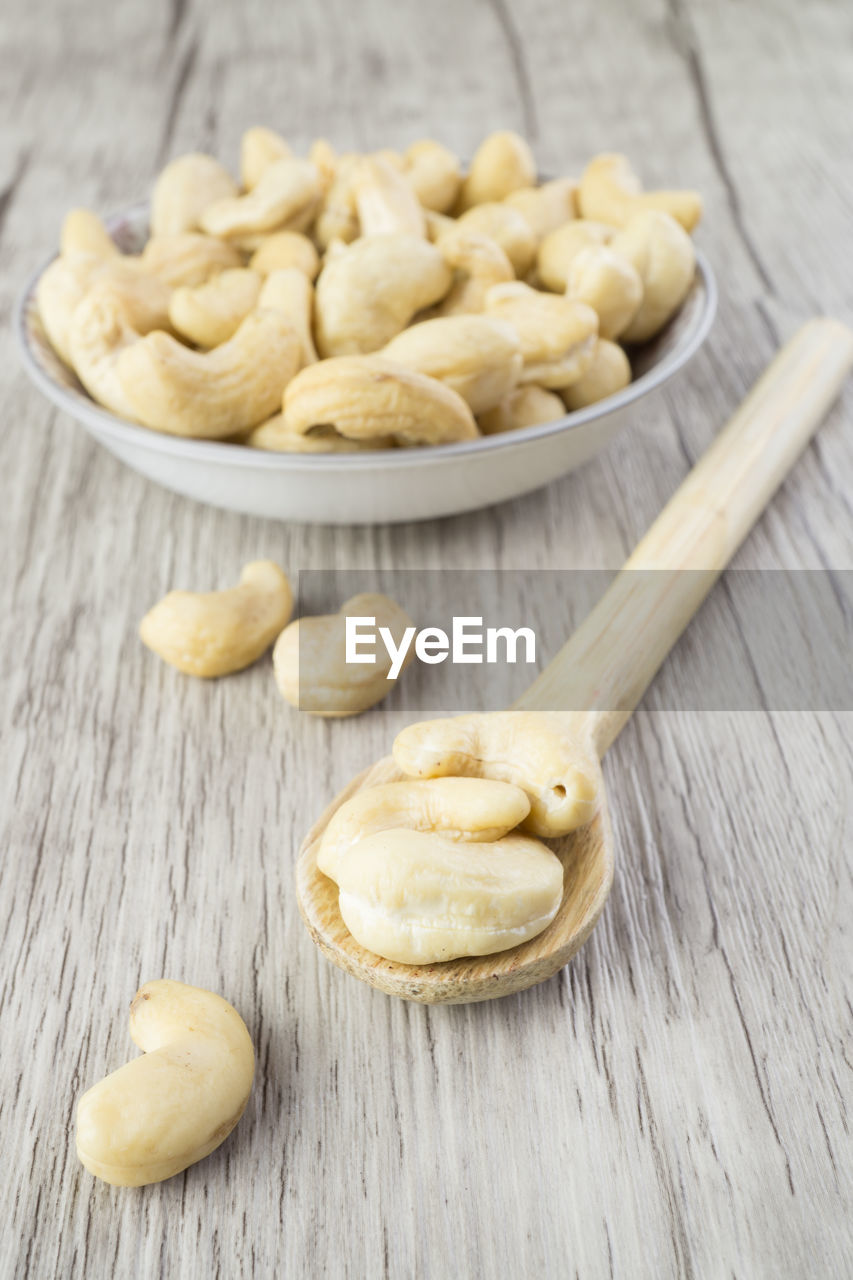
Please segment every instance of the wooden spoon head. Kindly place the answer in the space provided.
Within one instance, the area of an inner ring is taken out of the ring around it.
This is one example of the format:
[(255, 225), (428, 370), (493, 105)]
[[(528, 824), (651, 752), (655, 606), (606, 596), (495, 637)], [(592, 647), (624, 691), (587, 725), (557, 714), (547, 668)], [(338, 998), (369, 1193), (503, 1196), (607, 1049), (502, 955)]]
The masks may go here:
[(347, 930), (338, 909), (338, 886), (318, 870), (315, 857), (324, 831), (334, 812), (358, 790), (404, 778), (389, 755), (357, 777), (334, 800), (308, 834), (302, 846), (296, 868), (297, 895), (300, 911), (314, 942), (328, 959), (350, 974), (389, 994), (428, 1004), (454, 1004), (482, 1001), (508, 995), (546, 980), (564, 966), (586, 940), (597, 921), (609, 893), (613, 877), (613, 840), (604, 790), (596, 817), (589, 825), (561, 840), (548, 842), (564, 865), (564, 890), (561, 908), (547, 929), (526, 943), (500, 953), (423, 965), (407, 965), (387, 960), (361, 947)]

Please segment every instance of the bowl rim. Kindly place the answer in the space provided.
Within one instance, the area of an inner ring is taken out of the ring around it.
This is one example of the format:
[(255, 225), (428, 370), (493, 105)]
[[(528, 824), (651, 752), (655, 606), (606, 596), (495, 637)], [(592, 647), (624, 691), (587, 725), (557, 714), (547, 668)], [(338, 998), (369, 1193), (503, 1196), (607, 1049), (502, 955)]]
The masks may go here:
[[(17, 299), (12, 321), (24, 369), (34, 384), (53, 403), (78, 420), (90, 419), (93, 427), (120, 445), (152, 449), (165, 455), (246, 468), (276, 471), (301, 470), (309, 471), (399, 469), (486, 454), (533, 443), (576, 430), (626, 408), (670, 380), (690, 360), (708, 336), (718, 305), (718, 288), (711, 265), (702, 251), (696, 248), (696, 271), (703, 284), (703, 302), (685, 336), (662, 359), (621, 391), (583, 409), (570, 412), (551, 422), (470, 440), (419, 448), (324, 454), (288, 453), (254, 449), (242, 444), (175, 436), (121, 419), (92, 400), (61, 385), (42, 367), (34, 352), (26, 320), (40, 277), (60, 254), (54, 252), (31, 273)], [(149, 210), (147, 200), (124, 208), (103, 219), (110, 232), (120, 223), (143, 216)]]

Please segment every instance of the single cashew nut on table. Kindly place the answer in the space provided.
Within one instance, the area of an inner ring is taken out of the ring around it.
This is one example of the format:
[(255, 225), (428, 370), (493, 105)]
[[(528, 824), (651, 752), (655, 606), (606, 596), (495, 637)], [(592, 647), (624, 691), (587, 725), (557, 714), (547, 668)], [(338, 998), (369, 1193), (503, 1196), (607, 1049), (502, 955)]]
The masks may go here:
[(520, 277), (526, 274), (535, 261), (537, 252), (537, 237), (522, 214), (507, 202), (488, 202), (475, 206), (461, 215), (457, 221), (459, 227), (488, 236), (502, 247), (508, 258), (515, 274)]
[(158, 277), (171, 287), (194, 287), (204, 284), (222, 271), (242, 267), (243, 259), (235, 248), (214, 237), (195, 232), (151, 236), (138, 260), (140, 268)]
[(637, 313), (643, 298), (643, 282), (637, 270), (628, 259), (603, 244), (582, 249), (575, 257), (570, 269), (567, 293), (570, 298), (588, 305), (598, 314), (600, 337), (613, 340), (623, 333)]
[(664, 190), (652, 192), (643, 192), (638, 178), (626, 157), (620, 154), (607, 153), (595, 157), (589, 164), (581, 177), (578, 198), (583, 217), (602, 221), (621, 228), (639, 211), (651, 209), (659, 210), (673, 216), (687, 232), (692, 231), (699, 221), (702, 213), (702, 199), (698, 192), (690, 190)]
[(403, 173), (381, 156), (375, 155), (362, 158), (355, 167), (352, 182), (361, 235), (400, 233), (423, 237), (427, 234), (423, 209), (412, 187)]
[(183, 338), (199, 347), (208, 349), (216, 347), (229, 340), (258, 302), (262, 281), (256, 272), (243, 268), (236, 268), (223, 271), (204, 284), (194, 287), (181, 287), (174, 290), (169, 303), (169, 316), (174, 330)]
[(472, 160), (469, 172), (462, 185), (458, 207), (461, 212), (477, 204), (502, 200), (513, 191), (535, 185), (536, 179), (536, 165), (528, 144), (519, 134), (509, 131), (491, 133), (478, 147)]
[[(274, 674), (280, 693), (291, 705), (311, 714), (327, 717), (344, 717), (359, 714), (385, 698), (394, 688), (395, 680), (389, 678), (392, 662), (386, 650), (376, 647), (376, 663), (355, 664), (346, 662), (346, 619), (356, 617), (373, 618), (377, 629), (385, 627), (397, 648), (414, 634), (414, 624), (401, 607), (388, 597), (380, 594), (364, 593), (347, 600), (337, 614), (301, 617), (285, 628), (277, 640), (273, 654)], [(411, 661), (413, 651), (410, 646), (402, 663), (401, 670)]]
[(643, 342), (658, 333), (681, 306), (689, 291), (695, 275), (695, 250), (691, 239), (678, 222), (667, 213), (650, 210), (635, 215), (623, 230), (616, 235), (611, 243), (612, 250), (631, 263), (640, 276), (643, 288), (642, 301), (632, 320), (619, 336), (623, 342)]
[(451, 229), (441, 234), (436, 244), (448, 268), (452, 268), (455, 273), (452, 286), (437, 311), (441, 315), (475, 314), (483, 311), (487, 294), (492, 285), (515, 280), (515, 273), (507, 254), (494, 239), (456, 223)]
[(320, 267), (319, 255), (311, 241), (304, 233), (286, 230), (272, 233), (264, 239), (262, 244), (253, 254), (249, 262), (249, 267), (263, 276), (268, 276), (272, 271), (296, 267), (303, 272), (312, 282), (316, 277)]
[(249, 447), (272, 452), (315, 454), (347, 453), (382, 450), (396, 447), (396, 442), (392, 436), (378, 436), (370, 439), (356, 440), (341, 436), (333, 427), (325, 425), (313, 428), (306, 435), (292, 430), (282, 412), (273, 416), (250, 432), (243, 442)]
[(616, 229), (604, 223), (591, 220), (578, 219), (567, 223), (546, 235), (539, 246), (536, 268), (538, 277), (544, 287), (556, 293), (563, 293), (567, 287), (572, 263), (579, 252), (586, 247), (606, 244), (615, 236)]
[(526, 792), (531, 802), (530, 813), (522, 828), (540, 837), (560, 837), (588, 823), (595, 814), (601, 792), (600, 768), (594, 752), (587, 751), (572, 732), (566, 716), (556, 712), (508, 711), (460, 716), (417, 723), (401, 731), (394, 740), (393, 759), (408, 777), (425, 778), (449, 776), (489, 778), (514, 784)]
[(146, 614), (139, 627), (142, 642), (166, 662), (187, 674), (207, 678), (219, 677), (241, 670), (255, 662), (273, 642), (288, 622), (292, 609), (292, 591), (286, 575), (273, 561), (254, 561), (244, 567), (238, 587), (205, 593), (172, 590)]
[(244, 188), (249, 192), (255, 188), (266, 170), (274, 163), (280, 160), (290, 158), (292, 154), (290, 146), (280, 135), (273, 130), (263, 126), (255, 126), (245, 131), (242, 135), (240, 149), (240, 172)]
[(534, 384), (515, 387), (497, 406), (477, 416), (478, 426), (484, 435), (497, 434), (555, 421), (565, 415), (566, 410), (563, 400), (556, 393)]
[(567, 222), (578, 217), (579, 209), (577, 199), (578, 187), (577, 180), (570, 178), (559, 178), (544, 183), (540, 186), (524, 187), (512, 192), (504, 198), (506, 204), (521, 213), (525, 218), (538, 240), (562, 226)]
[(312, 162), (298, 158), (286, 158), (271, 163), (262, 173), (256, 186), (246, 194), (218, 200), (206, 208), (200, 218), (202, 229), (209, 234), (229, 239), (286, 228), (301, 230), (313, 215), (322, 193), (320, 175)]
[(433, 140), (425, 139), (414, 143), (404, 152), (405, 174), (420, 203), (425, 209), (442, 214), (447, 213), (453, 208), (458, 198), (462, 181), (461, 167), (458, 158), (443, 145)]
[(471, 410), (461, 396), (438, 380), (416, 372), (380, 356), (369, 355), (327, 359), (302, 370), (286, 388), (282, 405), (289, 428), (304, 435), (321, 426), (333, 426), (340, 435), (357, 440), (391, 436), (402, 445), (442, 444), (477, 438), (479, 433)]
[(176, 981), (162, 979), (145, 984), (135, 995), (130, 1012), (130, 1036), (144, 1054), (108, 1075), (80, 1098), (77, 1108), (76, 1151), (86, 1169), (100, 1179), (117, 1186), (142, 1186), (168, 1179), (213, 1152), (236, 1126), (246, 1107), (253, 1084), (255, 1062), (252, 1042), (245, 1024), (234, 1008), (217, 994)]
[(395, 337), (381, 352), (384, 357), (408, 368), (437, 379), (462, 396), (475, 415), (492, 408), (502, 400), (518, 381), (523, 363), (519, 339), (515, 329), (505, 322), (484, 315), (460, 315), (432, 319), (410, 326)]
[(540, 292), (521, 281), (494, 286), (486, 296), (486, 313), (511, 324), (519, 335), (524, 363), (520, 378), (521, 383), (529, 382), (552, 389), (569, 385), (582, 375), (591, 362), (597, 340), (598, 318), (592, 308), (566, 297)]
[(570, 386), (563, 388), (560, 393), (566, 408), (571, 411), (582, 409), (620, 391), (631, 382), (632, 374), (630, 363), (622, 347), (612, 341), (599, 339), (591, 363), (584, 374)]
[(213, 157), (200, 153), (191, 153), (174, 159), (161, 172), (156, 181), (152, 195), (150, 221), (152, 236), (168, 235), (199, 230), (201, 216), (210, 205), (222, 199), (238, 196), (237, 184), (225, 168)]

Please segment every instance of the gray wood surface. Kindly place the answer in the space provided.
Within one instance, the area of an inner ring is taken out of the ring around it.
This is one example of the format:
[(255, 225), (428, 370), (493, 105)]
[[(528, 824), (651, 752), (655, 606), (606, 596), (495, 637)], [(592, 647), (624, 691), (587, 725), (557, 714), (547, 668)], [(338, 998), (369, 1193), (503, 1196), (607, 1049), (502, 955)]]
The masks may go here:
[[(650, 181), (700, 186), (708, 200), (699, 240), (718, 269), (723, 298), (714, 336), (654, 417), (642, 416), (598, 461), (540, 493), (496, 509), (439, 523), (372, 529), (286, 527), (194, 506), (126, 471), (24, 381), (7, 325), (0, 330), (3, 425), (0, 441), (2, 824), (2, 1024), (3, 1276), (267, 1276), (842, 1277), (851, 1256), (850, 714), (639, 711), (606, 763), (619, 854), (616, 887), (598, 930), (571, 966), (541, 988), (491, 1005), (432, 1009), (395, 1002), (342, 976), (316, 954), (297, 916), (291, 868), (299, 840), (328, 798), (389, 744), (393, 721), (381, 712), (328, 726), (292, 714), (275, 695), (268, 662), (221, 683), (192, 682), (158, 663), (136, 639), (139, 616), (169, 586), (228, 583), (247, 559), (269, 554), (289, 569), (373, 566), (616, 567), (785, 336), (817, 311), (851, 321), (853, 8), (830, 0), (701, 3), (697, 0), (523, 0), (282, 4), (31, 0), (5, 7), (0, 22), (0, 300), (5, 317), (25, 276), (54, 244), (64, 209), (82, 202), (105, 212), (144, 195), (159, 165), (182, 150), (204, 147), (233, 162), (243, 127), (270, 122), (301, 146), (323, 133), (343, 146), (397, 145), (431, 132), (466, 155), (491, 127), (517, 127), (529, 135), (544, 169), (569, 173), (597, 149), (625, 149)], [(138, 983), (166, 975), (222, 991), (246, 1017), (258, 1051), (257, 1088), (236, 1134), (210, 1159), (165, 1184), (139, 1190), (110, 1189), (82, 1170), (73, 1151), (73, 1112), (79, 1092), (130, 1057), (126, 1009)], [(737, 560), (758, 567), (853, 568), (851, 386)], [(703, 658), (701, 618), (670, 669), (690, 694), (692, 650)]]

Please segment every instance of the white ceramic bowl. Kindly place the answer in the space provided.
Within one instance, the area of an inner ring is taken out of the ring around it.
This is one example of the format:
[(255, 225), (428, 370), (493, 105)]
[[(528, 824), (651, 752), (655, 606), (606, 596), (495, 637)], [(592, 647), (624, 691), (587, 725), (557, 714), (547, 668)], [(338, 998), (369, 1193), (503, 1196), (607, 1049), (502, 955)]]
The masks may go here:
[[(635, 417), (651, 411), (657, 391), (687, 363), (707, 336), (716, 311), (717, 293), (713, 274), (703, 255), (697, 254), (697, 274), (692, 290), (677, 317), (658, 338), (637, 351), (633, 359), (635, 379), (624, 391), (595, 405), (540, 426), (450, 445), (356, 454), (300, 455), (265, 452), (236, 444), (190, 440), (162, 434), (121, 420), (93, 402), (71, 371), (57, 357), (47, 341), (35, 304), (36, 285), (48, 262), (30, 279), (16, 311), (15, 322), (26, 371), (47, 398), (82, 424), (93, 437), (132, 468), (172, 490), (218, 507), (281, 520), (335, 524), (360, 524), (428, 519), (476, 509), (529, 492), (580, 466), (600, 450)], [(112, 234), (124, 252), (139, 252), (147, 237), (148, 205), (138, 205), (106, 221)]]

